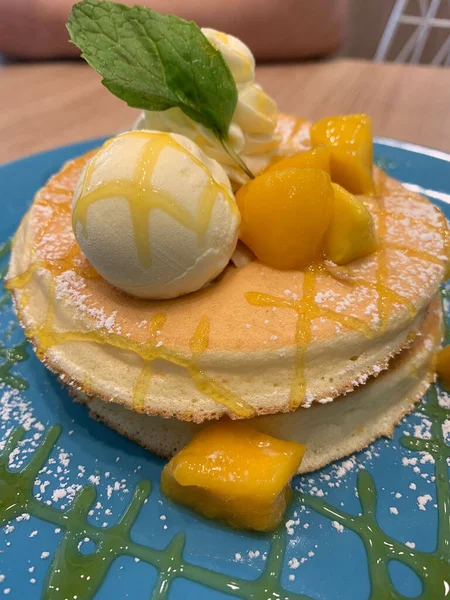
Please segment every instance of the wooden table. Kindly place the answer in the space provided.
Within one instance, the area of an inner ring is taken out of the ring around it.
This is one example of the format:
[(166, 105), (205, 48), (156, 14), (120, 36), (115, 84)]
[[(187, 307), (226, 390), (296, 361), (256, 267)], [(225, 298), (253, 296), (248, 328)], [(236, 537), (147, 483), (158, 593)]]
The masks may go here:
[[(366, 61), (337, 60), (335, 61), (263, 66), (258, 69), (257, 78), (264, 87), (278, 102), (280, 110), (291, 112), (312, 120), (328, 115), (356, 112), (367, 112), (372, 116), (376, 135), (391, 137), (429, 146), (450, 152), (450, 68), (371, 63)], [(100, 83), (100, 77), (90, 68), (81, 62), (65, 63), (54, 63), (8, 66), (0, 70), (0, 162), (11, 160), (24, 155), (67, 143), (112, 133), (130, 126), (137, 113), (109, 93)]]

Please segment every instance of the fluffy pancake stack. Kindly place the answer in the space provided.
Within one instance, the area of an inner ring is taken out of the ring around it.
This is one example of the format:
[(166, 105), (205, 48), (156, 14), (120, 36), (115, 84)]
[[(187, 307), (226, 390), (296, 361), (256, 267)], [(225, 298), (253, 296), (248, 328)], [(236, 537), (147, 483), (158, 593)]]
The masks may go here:
[[(341, 268), (323, 261), (303, 271), (280, 271), (254, 260), (237, 269), (232, 263), (214, 283), (193, 294), (165, 301), (139, 300), (118, 291), (99, 276), (85, 258), (74, 239), (71, 220), (71, 198), (79, 175), (90, 156), (86, 155), (66, 164), (37, 194), (14, 239), (8, 282), (22, 324), (40, 359), (67, 385), (74, 396), (87, 404), (94, 416), (156, 453), (169, 457), (181, 448), (206, 421), (220, 418), (253, 419), (256, 427), (275, 436), (302, 442), (308, 448), (300, 471), (310, 471), (361, 448), (382, 435), (389, 435), (395, 425), (418, 401), (433, 378), (432, 358), (440, 342), (442, 313), (438, 293), (448, 262), (448, 235), (446, 218), (426, 199), (409, 191), (380, 171), (375, 169), (376, 198), (363, 198), (376, 223), (381, 248), (376, 253)], [(307, 145), (307, 127), (301, 120), (280, 116), (278, 129), (283, 139), (283, 152), (294, 153)]]

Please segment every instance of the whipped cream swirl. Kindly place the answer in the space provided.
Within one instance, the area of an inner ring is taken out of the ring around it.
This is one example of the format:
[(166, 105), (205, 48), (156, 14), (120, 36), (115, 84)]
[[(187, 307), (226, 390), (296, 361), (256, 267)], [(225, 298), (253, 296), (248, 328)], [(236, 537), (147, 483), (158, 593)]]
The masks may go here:
[[(236, 83), (238, 91), (238, 103), (229, 130), (229, 143), (235, 153), (239, 155), (254, 174), (261, 172), (270, 162), (272, 154), (279, 145), (279, 140), (275, 131), (277, 120), (277, 104), (255, 81), (255, 60), (249, 48), (236, 37), (211, 29), (203, 28), (202, 32), (216, 49), (222, 53)], [(134, 128), (172, 132), (186, 136), (196, 143), (209, 157), (217, 160), (224, 167), (234, 187), (247, 182), (247, 176), (235, 163), (212, 132), (186, 115), (178, 107), (163, 111), (144, 111), (137, 120)]]

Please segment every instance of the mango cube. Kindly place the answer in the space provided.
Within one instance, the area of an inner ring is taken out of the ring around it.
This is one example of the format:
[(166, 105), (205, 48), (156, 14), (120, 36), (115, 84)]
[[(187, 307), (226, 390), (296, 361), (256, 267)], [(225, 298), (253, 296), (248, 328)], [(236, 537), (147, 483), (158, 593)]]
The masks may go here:
[(279, 440), (257, 431), (245, 423), (227, 422), (217, 422), (203, 428), (184, 448), (168, 462), (162, 473), (161, 488), (168, 497), (189, 507), (209, 518), (219, 519), (234, 527), (262, 531), (272, 530), (280, 523), (290, 498), (291, 492), (289, 482), (300, 466), (305, 450), (304, 446), (296, 443)]
[(322, 119), (311, 126), (311, 140), (313, 147), (324, 143), (330, 150), (331, 181), (338, 183), (353, 194), (373, 195), (375, 190), (372, 175), (373, 149), (372, 127), (370, 118), (364, 114), (356, 114), (352, 115), (339, 116)]
[(324, 253), (326, 257), (338, 265), (343, 265), (372, 253), (377, 249), (378, 243), (372, 216), (361, 200), (354, 196), (339, 185), (332, 183), (335, 195), (334, 209), (330, 225), (324, 239)]
[(262, 262), (279, 269), (302, 269), (321, 257), (323, 239), (330, 222), (333, 210), (334, 194), (329, 175), (322, 170), (307, 168), (303, 169), (289, 168), (281, 170), (275, 170), (263, 173), (240, 188), (236, 194), (236, 201), (241, 214), (241, 239)]
[(437, 355), (436, 364), (436, 371), (439, 381), (444, 389), (450, 392), (450, 344), (439, 351)]
[(269, 166), (265, 171), (266, 173), (270, 171), (287, 169), (288, 168), (306, 168), (321, 169), (330, 175), (330, 151), (324, 144), (317, 147), (280, 160), (277, 162)]

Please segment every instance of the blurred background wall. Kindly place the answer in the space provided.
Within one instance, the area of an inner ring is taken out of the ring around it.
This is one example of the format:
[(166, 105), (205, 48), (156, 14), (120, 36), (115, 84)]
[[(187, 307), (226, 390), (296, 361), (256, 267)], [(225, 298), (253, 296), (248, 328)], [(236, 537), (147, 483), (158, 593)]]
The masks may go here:
[[(347, 0), (349, 9), (348, 16), (347, 34), (341, 50), (336, 54), (340, 56), (370, 60), (374, 58), (376, 50), (396, 0)], [(429, 33), (428, 39), (421, 57), (420, 63), (430, 63), (445, 41), (450, 35), (450, 28), (439, 28), (433, 27)], [(417, 26), (401, 24), (398, 29), (388, 54), (385, 60), (394, 60)], [(420, 16), (420, 5), (425, 11), (434, 0), (409, 0), (405, 10), (405, 14)], [(440, 5), (435, 18), (446, 19), (450, 27), (450, 0), (440, 0)], [(0, 9), (3, 3), (13, 3), (19, 0), (0, 0)], [(77, 0), (63, 0), (67, 7)], [(62, 2), (62, 0), (49, 0), (54, 3)], [(0, 53), (0, 68), (3, 61)], [(211, 0), (202, 0), (206, 3)], [(316, 0), (308, 0), (312, 3)]]
[[(348, 35), (346, 43), (342, 50), (341, 55), (357, 58), (373, 59), (378, 44), (396, 0), (350, 0), (350, 17)], [(421, 62), (426, 64), (430, 62), (449, 35), (449, 30), (433, 28), (423, 52)], [(387, 59), (393, 59), (408, 40), (415, 28), (411, 25), (400, 25)], [(436, 15), (437, 18), (450, 19), (450, 0), (443, 0)], [(410, 0), (407, 7), (407, 14), (419, 15), (419, 0)]]

